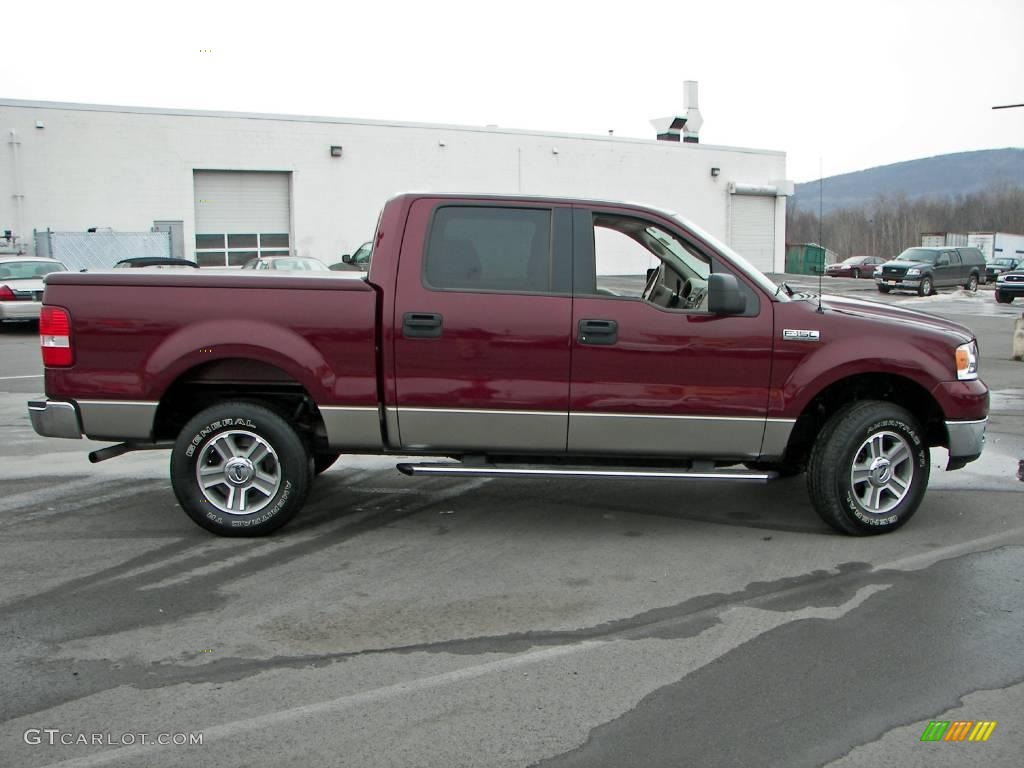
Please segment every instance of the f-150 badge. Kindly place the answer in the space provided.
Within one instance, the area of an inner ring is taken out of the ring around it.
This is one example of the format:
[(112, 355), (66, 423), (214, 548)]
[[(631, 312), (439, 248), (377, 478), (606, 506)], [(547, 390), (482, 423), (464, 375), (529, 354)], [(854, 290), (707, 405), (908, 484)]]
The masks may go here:
[(790, 329), (783, 329), (783, 339), (797, 341), (812, 341), (816, 342), (820, 340), (820, 332), (816, 330)]

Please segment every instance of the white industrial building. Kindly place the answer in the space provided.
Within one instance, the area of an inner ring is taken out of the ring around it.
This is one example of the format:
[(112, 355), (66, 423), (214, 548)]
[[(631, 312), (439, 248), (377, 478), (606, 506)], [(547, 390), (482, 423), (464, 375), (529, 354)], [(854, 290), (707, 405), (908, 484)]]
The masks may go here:
[(0, 123), (8, 154), (0, 166), (0, 231), (9, 230), (30, 251), (33, 231), (85, 231), (94, 227), (122, 232), (170, 231), (171, 253), (207, 264), (239, 264), (255, 252), (290, 252), (332, 263), (370, 238), (384, 200), (405, 191), (520, 193), (630, 200), (675, 210), (735, 247), (763, 271), (783, 271), (786, 195), (792, 194), (783, 152), (706, 145), (697, 141), (696, 84), (686, 84), (690, 104), (680, 117), (653, 121), (662, 140), (564, 134), (485, 127), (416, 124), (338, 118), (123, 107), (0, 99)]

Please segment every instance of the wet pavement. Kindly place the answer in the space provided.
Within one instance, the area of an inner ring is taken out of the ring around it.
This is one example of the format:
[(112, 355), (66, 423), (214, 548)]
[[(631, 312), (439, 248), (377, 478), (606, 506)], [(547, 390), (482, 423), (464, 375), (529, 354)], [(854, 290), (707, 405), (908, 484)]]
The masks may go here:
[[(38, 362), (33, 332), (0, 332), (0, 468), (1, 580), (0, 584), (0, 766), (234, 766), (625, 766), (876, 766), (1017, 765), (1024, 745), (1024, 486), (1017, 474), (1024, 452), (1024, 363), (1009, 361), (1008, 334), (1024, 305), (990, 311), (981, 297), (931, 296), (927, 308), (974, 327), (982, 344), (982, 374), (994, 391), (985, 456), (962, 471), (945, 473), (943, 450), (934, 450), (930, 489), (915, 519), (894, 534), (860, 539), (836, 535), (813, 514), (801, 477), (757, 487), (697, 483), (406, 478), (381, 458), (354, 458), (322, 475), (304, 512), (277, 537), (223, 541), (195, 527), (173, 501), (163, 453), (138, 453), (93, 466), (84, 457), (90, 443), (39, 439), (29, 427), (23, 402), (38, 389)], [(986, 743), (922, 743), (921, 734), (931, 720), (998, 721)], [(202, 734), (202, 745), (121, 744), (126, 734)], [(61, 745), (59, 736), (103, 734), (115, 743)], [(31, 743), (42, 729), (59, 729), (57, 744)]]

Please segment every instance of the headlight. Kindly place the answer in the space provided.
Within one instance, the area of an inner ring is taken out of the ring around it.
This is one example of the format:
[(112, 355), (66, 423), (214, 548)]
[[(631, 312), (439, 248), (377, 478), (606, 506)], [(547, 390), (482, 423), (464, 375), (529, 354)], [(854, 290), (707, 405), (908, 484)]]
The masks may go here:
[(906, 272), (906, 276), (910, 277), (912, 276), (916, 276), (920, 275), (921, 271), (919, 268), (911, 268)]
[(958, 380), (974, 380), (978, 378), (978, 350), (976, 341), (972, 341), (957, 348), (955, 352), (955, 363)]
[(881, 267), (876, 267), (873, 273), (874, 278), (875, 277), (881, 277), (882, 275), (882, 271)]
[(997, 282), (1005, 282), (1006, 278), (1005, 274), (1001, 273), (997, 273)]

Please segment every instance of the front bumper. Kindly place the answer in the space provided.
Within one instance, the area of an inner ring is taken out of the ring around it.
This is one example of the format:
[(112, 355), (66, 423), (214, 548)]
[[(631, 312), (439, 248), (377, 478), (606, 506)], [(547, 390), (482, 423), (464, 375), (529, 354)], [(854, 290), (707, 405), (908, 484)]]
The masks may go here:
[(1024, 297), (1024, 282), (1008, 282), (1004, 281), (995, 283), (995, 290), (1001, 294), (1017, 298)]
[(40, 316), (42, 303), (34, 301), (0, 301), (0, 321), (11, 320), (38, 320)]
[(985, 441), (985, 434), (988, 417), (973, 421), (946, 421), (946, 425), (949, 441), (949, 458), (946, 469), (951, 470), (959, 469), (980, 457)]
[(884, 277), (880, 278), (875, 278), (876, 285), (885, 286), (895, 289), (916, 290), (920, 287), (921, 277), (909, 278), (904, 277), (896, 278), (889, 278)]
[(28, 411), (32, 425), (37, 434), (47, 437), (56, 437), (74, 439), (80, 439), (83, 433), (78, 412), (74, 404), (70, 402), (50, 400), (36, 400), (28, 402)]

